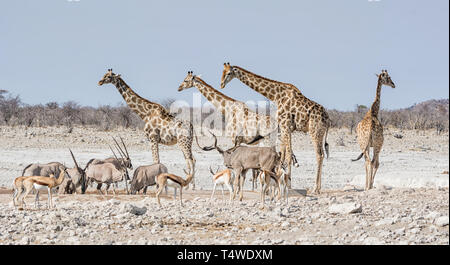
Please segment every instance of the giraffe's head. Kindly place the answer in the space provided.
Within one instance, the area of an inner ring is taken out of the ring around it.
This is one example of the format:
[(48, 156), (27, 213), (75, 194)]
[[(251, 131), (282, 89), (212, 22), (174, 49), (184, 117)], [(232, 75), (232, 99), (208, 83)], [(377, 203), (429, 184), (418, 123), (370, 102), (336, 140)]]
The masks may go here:
[(223, 89), (232, 79), (236, 77), (236, 72), (237, 70), (232, 66), (231, 66), (229, 62), (228, 63), (224, 63), (224, 69), (222, 74), (220, 87)]
[(387, 70), (381, 70), (381, 74), (377, 75), (378, 78), (382, 85), (391, 86), (389, 87), (395, 88), (395, 85), (388, 73)]
[(178, 91), (182, 91), (182, 90), (190, 88), (194, 86), (194, 80), (195, 76), (194, 76), (192, 71), (188, 71), (186, 78), (183, 81), (180, 85), (178, 89)]
[(119, 75), (114, 74), (112, 71), (112, 69), (108, 69), (107, 73), (103, 76), (103, 77), (98, 83), (99, 87), (100, 86), (104, 84), (112, 83), (115, 79), (120, 77), (120, 73)]

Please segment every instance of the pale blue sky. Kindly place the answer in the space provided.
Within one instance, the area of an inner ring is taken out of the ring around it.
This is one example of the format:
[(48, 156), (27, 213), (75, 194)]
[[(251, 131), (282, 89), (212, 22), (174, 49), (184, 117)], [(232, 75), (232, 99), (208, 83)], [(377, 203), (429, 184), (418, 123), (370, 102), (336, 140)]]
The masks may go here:
[[(376, 80), (375, 73), (386, 67), (396, 85), (395, 89), (385, 87), (382, 93), (382, 108), (392, 109), (407, 106), (429, 99), (448, 98), (449, 76), (449, 4), (448, 0), (417, 1), (413, 0), (273, 1), (211, 1), (129, 1), (81, 0), (77, 2), (62, 0), (35, 1), (35, 0), (0, 1), (0, 87), (20, 96), (25, 103), (34, 104), (55, 101), (61, 102), (73, 100), (83, 105), (95, 106), (123, 102), (122, 98), (112, 85), (98, 87), (97, 82), (110, 66), (140, 95), (154, 101), (169, 98), (191, 101), (194, 90), (176, 91), (189, 69), (218, 89), (224, 62), (229, 62), (269, 78), (294, 84), (308, 97), (328, 108), (351, 110), (357, 104), (370, 105), (375, 96)], [(259, 100), (263, 97), (234, 79), (222, 92), (239, 100)]]

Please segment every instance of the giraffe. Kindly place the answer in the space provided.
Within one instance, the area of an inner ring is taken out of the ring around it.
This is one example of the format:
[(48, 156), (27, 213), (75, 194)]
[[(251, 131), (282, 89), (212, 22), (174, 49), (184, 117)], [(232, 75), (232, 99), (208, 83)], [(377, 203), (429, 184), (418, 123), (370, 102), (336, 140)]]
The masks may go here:
[(317, 164), (316, 180), (315, 184), (314, 193), (320, 193), (322, 167), (324, 155), (323, 150), (324, 139), (325, 141), (325, 151), (328, 158), (328, 144), (326, 140), (328, 132), (331, 122), (328, 114), (323, 106), (305, 97), (298, 88), (291, 84), (272, 80), (255, 74), (238, 66), (233, 66), (225, 62), (220, 85), (222, 89), (234, 78), (236, 78), (257, 92), (261, 94), (276, 104), (277, 108), (277, 119), (280, 130), (280, 142), (281, 160), (286, 167), (286, 175), (290, 180), (291, 172), (292, 147), (291, 140), (291, 133), (295, 131), (309, 132), (311, 138), (315, 149)]
[[(183, 153), (186, 161), (189, 174), (194, 174), (195, 170), (195, 160), (192, 154), (193, 127), (190, 122), (177, 119), (172, 115), (161, 105), (150, 101), (141, 97), (130, 88), (124, 81), (119, 74), (114, 74), (110, 68), (98, 83), (99, 86), (109, 83), (115, 85), (117, 89), (122, 96), (129, 107), (145, 122), (144, 131), (151, 143), (152, 154), (154, 163), (160, 163), (158, 144), (169, 145), (177, 144)], [(192, 186), (195, 190), (195, 182), (192, 180)]]
[(251, 144), (255, 144), (260, 142), (260, 140), (271, 134), (276, 133), (277, 129), (277, 122), (269, 115), (267, 115), (256, 113), (248, 108), (245, 103), (229, 97), (225, 95), (208, 84), (198, 76), (194, 75), (192, 71), (189, 71), (186, 77), (179, 86), (178, 91), (182, 91), (189, 88), (196, 87), (203, 96), (215, 106), (217, 110), (225, 116), (226, 128), (225, 126), (226, 136), (231, 138), (234, 145), (238, 145), (242, 143)]
[[(177, 91), (182, 91), (189, 88), (196, 87), (204, 97), (216, 107), (216, 110), (224, 115), (226, 124), (225, 130), (226, 136), (231, 137), (234, 147), (242, 143), (251, 145), (256, 144), (269, 135), (276, 134), (278, 126), (275, 120), (269, 115), (267, 115), (256, 113), (249, 109), (244, 102), (236, 100), (225, 95), (208, 84), (198, 76), (194, 75), (192, 71), (188, 71), (187, 75), (180, 85)], [(254, 190), (258, 172), (256, 169), (252, 169), (252, 190)], [(237, 186), (239, 182), (239, 178), (235, 178), (235, 186)]]
[[(365, 188), (366, 191), (373, 188), (373, 186), (375, 175), (379, 166), (379, 155), (384, 141), (383, 134), (383, 127), (378, 119), (378, 115), (380, 107), (380, 98), (382, 85), (390, 86), (395, 89), (395, 85), (388, 74), (387, 70), (382, 70), (380, 75), (376, 74), (378, 78), (375, 99), (371, 107), (363, 118), (358, 124), (356, 130), (358, 143), (362, 152), (356, 159), (352, 159), (352, 161), (358, 161), (364, 154), (365, 160), (366, 179)], [(370, 161), (370, 147), (373, 147), (373, 157)]]

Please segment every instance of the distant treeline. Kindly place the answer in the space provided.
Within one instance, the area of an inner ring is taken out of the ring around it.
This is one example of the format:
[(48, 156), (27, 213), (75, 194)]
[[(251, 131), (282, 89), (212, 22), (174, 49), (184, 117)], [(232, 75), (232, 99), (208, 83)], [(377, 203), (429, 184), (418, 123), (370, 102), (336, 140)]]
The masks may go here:
[[(14, 96), (9, 93), (5, 90), (0, 90), (0, 125), (23, 125), (29, 127), (60, 126), (67, 126), (69, 133), (74, 126), (88, 126), (107, 131), (118, 127), (133, 128), (143, 128), (144, 124), (142, 120), (129, 108), (124, 104), (114, 107), (107, 105), (95, 108), (93, 107), (81, 106), (72, 100), (61, 104), (54, 102), (36, 105), (30, 105), (23, 103), (18, 95)], [(392, 127), (400, 129), (420, 130), (435, 129), (439, 133), (449, 130), (449, 99), (443, 99), (441, 100), (431, 100), (420, 103), (408, 108), (393, 110), (381, 110), (379, 116), (380, 122), (386, 127)], [(366, 106), (362, 105), (356, 105), (354, 111), (348, 111), (328, 110), (334, 128), (348, 128), (350, 132), (354, 132), (357, 124), (363, 117), (368, 110)], [(192, 118), (194, 110), (191, 108), (186, 111), (181, 111), (182, 115), (176, 116), (181, 119), (190, 119), (196, 126), (203, 122), (205, 118), (211, 115), (221, 115), (212, 111), (201, 114), (201, 118)], [(165, 99), (159, 103), (168, 109), (175, 100), (171, 99)], [(189, 117), (185, 114), (188, 113)]]

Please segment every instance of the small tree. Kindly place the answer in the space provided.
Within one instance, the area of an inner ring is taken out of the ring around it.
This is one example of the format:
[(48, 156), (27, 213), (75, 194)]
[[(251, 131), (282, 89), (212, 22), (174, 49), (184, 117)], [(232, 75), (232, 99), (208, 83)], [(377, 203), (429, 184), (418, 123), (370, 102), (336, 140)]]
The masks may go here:
[(14, 117), (18, 118), (20, 110), (21, 102), (20, 97), (18, 96), (13, 97), (5, 90), (0, 90), (0, 114), (2, 115), (2, 119), (5, 124), (8, 125), (12, 118)]

